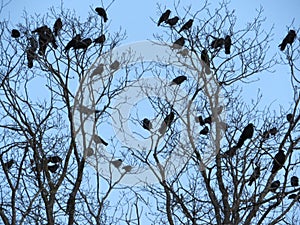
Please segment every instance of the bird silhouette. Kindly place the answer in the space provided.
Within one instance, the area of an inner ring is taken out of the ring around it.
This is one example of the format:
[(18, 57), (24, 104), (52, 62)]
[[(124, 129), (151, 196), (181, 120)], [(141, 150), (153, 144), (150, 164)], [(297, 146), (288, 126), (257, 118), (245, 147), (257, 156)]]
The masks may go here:
[(186, 79), (187, 81), (187, 77), (183, 75), (179, 76), (173, 79), (170, 85), (178, 85), (182, 84)]
[(179, 20), (179, 17), (177, 16), (174, 17), (169, 19), (165, 21), (167, 24), (171, 26), (171, 27), (176, 25)]
[(157, 26), (161, 26), (159, 25), (163, 22), (166, 22), (168, 19), (170, 15), (171, 11), (169, 9), (167, 10), (163, 13), (159, 19), (158, 24), (157, 22)]
[(291, 185), (294, 187), (299, 186), (299, 180), (297, 176), (292, 176), (291, 179)]
[(271, 171), (273, 175), (275, 173), (282, 168), (285, 162), (286, 158), (283, 150), (279, 150), (277, 154), (275, 156), (273, 160), (273, 166)]
[(211, 124), (212, 122), (212, 118), (213, 117), (209, 116), (205, 118), (204, 121), (205, 124)]
[(150, 131), (152, 128), (152, 124), (150, 120), (146, 118), (145, 117), (142, 121), (142, 127), (145, 129)]
[(238, 149), (239, 148), (242, 147), (242, 146), (247, 139), (251, 139), (253, 137), (254, 131), (254, 125), (251, 123), (249, 123), (244, 129), (241, 135), (237, 144)]
[(293, 115), (290, 113), (286, 115), (286, 118), (289, 123), (293, 123)]
[(99, 136), (95, 134), (94, 133), (93, 138), (94, 142), (97, 144), (102, 144), (106, 146), (108, 146), (108, 143), (105, 141)]
[(173, 49), (181, 49), (183, 46), (185, 42), (185, 41), (184, 37), (181, 37), (175, 41), (172, 46)]
[(69, 51), (69, 49), (74, 48), (72, 47), (76, 46), (77, 43), (80, 42), (81, 38), (81, 36), (82, 35), (78, 34), (70, 40), (67, 44), (65, 48), (65, 52)]
[(27, 48), (26, 52), (27, 60), (27, 65), (29, 69), (30, 67), (30, 70), (33, 66), (33, 61), (36, 57), (36, 55), (35, 51), (31, 48)]
[(159, 132), (162, 134), (164, 134), (167, 128), (171, 128), (170, 127), (175, 117), (175, 114), (173, 112), (169, 112), (171, 113), (167, 115), (162, 123), (160, 129), (159, 127)]
[(198, 117), (197, 115), (195, 119), (197, 123), (198, 122), (199, 122), (201, 126), (205, 125), (205, 123), (202, 116), (200, 115)]
[(42, 26), (37, 28), (33, 31), (31, 32), (36, 33), (38, 33), (39, 37), (38, 41), (39, 43), (39, 52), (38, 50), (39, 55), (45, 55), (46, 49), (48, 45), (48, 43), (51, 43), (54, 49), (57, 49), (58, 46), (57, 46), (55, 38), (51, 30), (48, 26), (44, 25)]
[(249, 181), (248, 185), (251, 186), (253, 182), (255, 182), (256, 179), (259, 178), (260, 174), (260, 166), (258, 165), (254, 170), (250, 178), (249, 177)]
[(210, 61), (208, 53), (209, 52), (205, 49), (201, 51), (201, 59), (204, 63), (205, 71), (205, 73), (208, 73), (206, 74), (210, 73)]
[(289, 30), (288, 34), (287, 35), (283, 40), (282, 43), (277, 47), (280, 47), (280, 50), (283, 51), (284, 51), (287, 45), (288, 44), (292, 45), (293, 41), (294, 42), (296, 35), (296, 34), (295, 30)]
[(21, 34), (20, 34), (19, 30), (15, 29), (12, 29), (11, 33), (11, 37), (15, 38), (19, 38)]
[(12, 166), (15, 162), (12, 158), (11, 160), (7, 161), (9, 162), (3, 163), (3, 169), (7, 171), (10, 170)]
[(187, 30), (191, 28), (193, 24), (193, 19), (189, 19), (181, 28), (179, 31), (179, 33), (183, 31), (183, 30)]
[(200, 135), (207, 135), (209, 131), (209, 130), (208, 126), (206, 126), (200, 131)]
[(87, 38), (82, 40), (74, 44), (73, 49), (86, 49), (92, 44), (92, 40), (91, 38)]
[(99, 44), (103, 44), (106, 40), (106, 38), (104, 34), (101, 35), (93, 41), (95, 42), (93, 43)]
[(110, 161), (111, 164), (117, 168), (121, 168), (120, 167), (123, 161), (120, 159), (116, 159), (118, 160), (114, 160)]
[(276, 192), (276, 191), (280, 186), (280, 182), (281, 181), (277, 180), (273, 182), (272, 182), (269, 190), (274, 193)]
[(225, 54), (230, 54), (230, 49), (232, 44), (231, 37), (228, 35), (227, 35), (224, 40), (225, 50)]
[(107, 22), (108, 19), (107, 14), (104, 8), (100, 7), (96, 7), (98, 8), (95, 8), (95, 10), (98, 14), (101, 18), (102, 17), (104, 22)]
[(55, 36), (58, 36), (59, 33), (62, 28), (63, 25), (62, 22), (61, 18), (58, 18), (55, 22), (53, 27), (53, 31)]
[(274, 127), (270, 129), (269, 132), (270, 134), (274, 136), (274, 134), (275, 136), (278, 131), (276, 127)]
[(224, 38), (215, 38), (211, 43), (211, 47), (215, 49), (220, 48), (222, 48), (224, 44), (225, 41)]

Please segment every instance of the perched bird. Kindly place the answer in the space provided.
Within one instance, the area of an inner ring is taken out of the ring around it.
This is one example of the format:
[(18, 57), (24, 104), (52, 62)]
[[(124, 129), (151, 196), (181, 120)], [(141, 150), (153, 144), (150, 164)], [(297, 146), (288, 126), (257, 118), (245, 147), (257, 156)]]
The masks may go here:
[(159, 127), (159, 132), (162, 134), (164, 134), (167, 128), (171, 128), (170, 127), (175, 117), (175, 114), (173, 112), (169, 112), (171, 113), (167, 115), (162, 123), (160, 129)]
[(114, 160), (110, 161), (111, 164), (117, 168), (119, 168), (121, 165), (123, 161), (120, 159), (116, 160)]
[(12, 29), (11, 33), (11, 37), (15, 38), (19, 38), (21, 34), (20, 34), (19, 30), (15, 29)]
[(39, 27), (32, 31), (32, 33), (39, 33), (37, 34), (41, 35), (46, 31), (47, 27), (46, 25), (42, 25), (44, 26)]
[(169, 19), (165, 21), (167, 24), (171, 26), (171, 27), (176, 25), (179, 20), (179, 17), (177, 16), (174, 17)]
[(113, 70), (118, 70), (120, 66), (120, 62), (118, 60), (114, 60), (116, 61), (112, 62), (111, 66), (110, 64), (110, 69)]
[(292, 176), (291, 179), (291, 185), (294, 187), (299, 186), (299, 180), (297, 176)]
[(71, 39), (71, 41), (69, 41), (65, 48), (65, 52), (67, 52), (67, 51), (75, 46), (76, 46), (77, 43), (80, 42), (81, 38), (81, 36), (82, 35), (78, 34), (76, 36)]
[(271, 135), (275, 135), (278, 131), (276, 127), (274, 127), (270, 129), (269, 132)]
[(280, 50), (283, 51), (285, 50), (287, 44), (291, 44), (290, 45), (294, 42), (296, 35), (296, 34), (295, 30), (290, 30), (287, 35), (283, 40), (281, 44), (277, 47), (280, 47)]
[(107, 22), (108, 18), (107, 19), (107, 14), (104, 8), (98, 7), (96, 8), (95, 9), (96, 13), (97, 12), (99, 16), (103, 18), (104, 22)]
[(55, 22), (53, 27), (53, 31), (55, 36), (58, 36), (59, 32), (62, 28), (63, 24), (62, 26), (62, 22), (61, 18), (58, 18)]
[(181, 37), (175, 41), (172, 46), (173, 49), (181, 49), (184, 45), (185, 41), (184, 37)]
[(150, 120), (146, 118), (145, 117), (142, 121), (142, 127), (145, 129), (150, 131), (152, 128), (152, 124)]
[(62, 158), (58, 156), (51, 156), (47, 158), (47, 162), (50, 163), (48, 162), (55, 163), (61, 163), (62, 162)]
[(225, 54), (230, 54), (230, 49), (232, 44), (231, 37), (228, 35), (227, 35), (224, 40), (225, 50)]
[(102, 144), (106, 146), (109, 144), (105, 141), (99, 136), (95, 134), (93, 136), (93, 140), (94, 140), (96, 144)]
[(189, 19), (181, 28), (179, 31), (179, 33), (184, 30), (187, 30), (191, 28), (193, 23), (193, 19)]
[(258, 165), (254, 170), (249, 180), (248, 186), (249, 185), (250, 187), (254, 181), (255, 182), (256, 179), (259, 178), (260, 174), (260, 166)]
[(205, 123), (202, 116), (200, 116), (202, 115), (198, 116), (195, 118), (196, 122), (199, 122), (202, 127)]
[(39, 49), (38, 53), (41, 55), (45, 55), (45, 53), (48, 43), (51, 43), (54, 49), (55, 49), (59, 46), (57, 46), (55, 38), (51, 30), (48, 26), (44, 25), (40, 27), (35, 29), (35, 30), (31, 32), (36, 33), (38, 33), (39, 37)]
[(200, 131), (200, 135), (207, 135), (209, 131), (209, 130), (208, 126), (206, 126)]
[(186, 79), (187, 81), (187, 77), (183, 75), (179, 76), (173, 79), (170, 85), (179, 85), (185, 81)]
[(273, 175), (275, 173), (282, 168), (284, 164), (286, 159), (285, 156), (284, 152), (283, 150), (279, 150), (279, 151), (275, 156), (273, 162), (273, 166), (271, 171)]
[(82, 40), (74, 44), (73, 49), (86, 49), (92, 44), (92, 40), (91, 38), (87, 38)]
[(290, 113), (286, 115), (286, 118), (288, 122), (292, 123), (293, 121), (293, 115)]
[(157, 26), (161, 26), (159, 25), (163, 22), (166, 22), (168, 19), (170, 15), (171, 11), (169, 9), (167, 10), (163, 13), (159, 19), (158, 24), (157, 22)]
[(210, 73), (210, 61), (208, 53), (209, 52), (205, 49), (201, 51), (201, 59), (204, 63), (205, 71), (206, 73)]
[(87, 157), (89, 157), (93, 155), (94, 155), (94, 150), (93, 149), (89, 147), (90, 148), (86, 148), (85, 151)]
[(3, 163), (3, 169), (5, 170), (9, 170), (15, 162), (12, 158), (11, 160), (7, 161), (9, 162)]
[(48, 169), (51, 173), (56, 173), (57, 169), (59, 168), (59, 164), (55, 164), (53, 165), (49, 165), (51, 166), (47, 165)]
[(270, 189), (270, 191), (275, 193), (276, 191), (280, 186), (280, 182), (281, 181), (277, 180), (273, 182), (272, 182), (269, 191)]
[(26, 53), (28, 63), (27, 64), (28, 68), (30, 68), (30, 70), (33, 66), (33, 61), (36, 57), (36, 55), (35, 50), (34, 52), (32, 48), (27, 48)]
[(211, 124), (212, 122), (212, 118), (213, 117), (209, 116), (208, 117), (204, 119), (204, 123), (207, 124)]
[(220, 48), (222, 48), (224, 44), (225, 41), (224, 38), (216, 38), (212, 41), (211, 46), (211, 47), (215, 49)]
[(239, 148), (242, 147), (243, 143), (244, 145), (245, 140), (250, 139), (253, 137), (254, 131), (254, 125), (251, 123), (247, 125), (244, 129), (241, 135), (237, 144), (238, 149)]
[(125, 172), (130, 172), (132, 170), (132, 166), (128, 165), (125, 166), (121, 168), (125, 170)]
[(101, 35), (93, 41), (95, 42), (93, 43), (99, 44), (103, 44), (106, 40), (106, 38), (104, 34)]

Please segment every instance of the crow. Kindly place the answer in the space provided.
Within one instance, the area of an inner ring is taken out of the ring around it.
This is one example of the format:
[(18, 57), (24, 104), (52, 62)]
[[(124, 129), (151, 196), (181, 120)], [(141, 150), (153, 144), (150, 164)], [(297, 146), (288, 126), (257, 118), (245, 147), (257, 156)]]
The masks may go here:
[(225, 41), (224, 38), (216, 38), (212, 41), (211, 46), (211, 47), (215, 49), (220, 48), (222, 48), (224, 44)]
[(9, 162), (3, 163), (3, 169), (7, 171), (7, 170), (11, 169), (12, 165), (16, 162), (12, 159), (11, 160), (7, 161)]
[(200, 131), (200, 135), (207, 135), (209, 131), (209, 130), (208, 126), (206, 126)]
[(280, 47), (280, 50), (283, 51), (285, 50), (287, 44), (291, 44), (290, 45), (294, 42), (296, 35), (296, 34), (295, 30), (290, 30), (287, 35), (283, 40), (281, 44), (277, 47)]
[(177, 16), (174, 17), (165, 21), (165, 23), (166, 23), (171, 26), (171, 27), (176, 25), (179, 20), (179, 17)]
[(210, 73), (210, 60), (208, 55), (208, 51), (205, 49), (201, 51), (201, 60), (204, 62), (205, 70), (206, 73)]
[(159, 127), (159, 132), (162, 134), (164, 134), (167, 128), (171, 128), (170, 127), (174, 119), (175, 115), (172, 111), (171, 113), (167, 115), (162, 123), (160, 129)]
[(173, 44), (172, 48), (175, 49), (181, 49), (183, 46), (185, 42), (185, 41), (184, 37), (180, 37), (180, 38), (176, 40)]
[(205, 123), (202, 116), (200, 116), (202, 115), (198, 116), (195, 118), (196, 122), (199, 122), (202, 127)]
[(15, 29), (12, 29), (11, 33), (11, 37), (15, 38), (19, 38), (21, 34), (20, 34), (19, 30)]
[(106, 38), (104, 34), (101, 35), (93, 41), (95, 42), (93, 43), (99, 44), (103, 44), (106, 40)]
[(281, 181), (277, 180), (273, 182), (272, 182), (269, 190), (274, 193), (276, 192), (276, 191), (280, 186), (280, 182)]
[(253, 137), (254, 131), (254, 125), (251, 123), (247, 125), (244, 129), (241, 135), (237, 144), (238, 149), (239, 148), (244, 144), (245, 140), (250, 139)]
[(28, 61), (27, 65), (30, 70), (33, 66), (33, 61), (36, 57), (36, 55), (35, 50), (34, 52), (32, 48), (28, 48), (26, 51), (27, 61)]
[(78, 41), (79, 43), (81, 39), (81, 35), (79, 34), (76, 35), (76, 36), (71, 39), (71, 41), (69, 41), (65, 48), (65, 52), (69, 51), (70, 48), (72, 48), (77, 45)]
[(170, 15), (171, 11), (169, 9), (167, 10), (163, 13), (159, 19), (158, 24), (157, 22), (157, 26), (161, 26), (159, 25), (163, 22), (166, 22), (168, 19)]
[(293, 115), (290, 113), (286, 115), (286, 118), (288, 122), (293, 123)]
[(85, 49), (85, 50), (92, 44), (92, 40), (91, 38), (87, 38), (85, 39), (84, 39), (76, 43), (75, 44), (73, 47), (73, 49)]
[(291, 185), (294, 187), (299, 186), (299, 180), (297, 176), (292, 176), (291, 179)]
[(230, 54), (230, 50), (232, 43), (231, 38), (228, 34), (225, 38), (224, 42), (225, 48), (225, 54)]
[(173, 79), (170, 85), (179, 85), (185, 81), (186, 79), (187, 81), (187, 77), (183, 75), (181, 76), (179, 76)]
[(283, 150), (279, 150), (277, 154), (275, 156), (273, 160), (273, 166), (271, 171), (273, 175), (275, 173), (282, 168), (285, 162), (286, 158)]
[(187, 30), (191, 28), (193, 23), (193, 19), (189, 19), (181, 28), (179, 31), (179, 33), (184, 30)]
[(271, 135), (275, 135), (278, 131), (276, 127), (274, 127), (270, 129), (269, 132)]
[(249, 185), (250, 187), (254, 181), (255, 182), (256, 179), (259, 178), (260, 174), (260, 166), (258, 165), (254, 170), (249, 180), (248, 186)]
[(107, 19), (107, 14), (104, 8), (98, 7), (96, 8), (95, 9), (96, 13), (97, 12), (99, 16), (103, 18), (104, 22), (107, 22), (108, 18)]
[(204, 123), (207, 124), (211, 124), (212, 122), (212, 118), (213, 117), (209, 116), (208, 117), (204, 119)]
[(142, 121), (142, 127), (145, 129), (150, 131), (152, 128), (152, 124), (150, 120), (146, 118), (145, 117)]
[(59, 32), (62, 28), (63, 24), (62, 26), (62, 22), (61, 18), (58, 18), (55, 22), (53, 27), (53, 31), (55, 36), (58, 36)]

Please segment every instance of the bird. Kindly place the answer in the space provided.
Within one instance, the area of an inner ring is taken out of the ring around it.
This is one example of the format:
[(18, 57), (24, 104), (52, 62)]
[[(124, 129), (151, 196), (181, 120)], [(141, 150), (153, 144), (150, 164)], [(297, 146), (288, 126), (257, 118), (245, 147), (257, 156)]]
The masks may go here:
[(184, 37), (181, 37), (175, 41), (172, 46), (173, 49), (181, 49), (184, 45), (185, 41)]
[(55, 36), (58, 36), (59, 32), (62, 28), (63, 25), (62, 22), (61, 18), (58, 18), (55, 22), (53, 27), (53, 31)]
[(55, 164), (53, 165), (49, 165), (51, 166), (47, 165), (48, 169), (51, 173), (56, 173), (57, 169), (59, 168), (59, 164)]
[(283, 51), (285, 50), (287, 44), (291, 44), (290, 45), (294, 42), (296, 35), (296, 34), (295, 30), (289, 30), (288, 34), (286, 36), (283, 40), (281, 44), (277, 47), (280, 47), (280, 50)]
[(27, 61), (28, 61), (27, 65), (30, 70), (33, 66), (33, 61), (36, 57), (36, 55), (35, 50), (34, 52), (32, 48), (28, 48), (26, 51)]
[(185, 81), (186, 79), (187, 81), (187, 77), (183, 75), (179, 76), (173, 79), (170, 85), (179, 85)]
[(145, 129), (150, 131), (152, 128), (152, 124), (150, 120), (146, 118), (145, 117), (142, 121), (142, 127)]
[(130, 172), (132, 170), (132, 166), (128, 165), (125, 166), (121, 168), (125, 170), (125, 172)]
[(209, 130), (208, 126), (206, 126), (200, 131), (200, 135), (207, 135), (209, 131)]
[(99, 136), (95, 134), (93, 136), (93, 140), (94, 140), (96, 144), (102, 144), (106, 146), (109, 144), (105, 141)]
[(94, 155), (94, 150), (92, 148), (88, 147), (89, 148), (86, 148), (85, 152), (87, 157), (89, 157), (93, 155)]
[(294, 187), (299, 186), (299, 180), (297, 176), (292, 176), (291, 179), (291, 185)]
[(11, 37), (15, 38), (19, 38), (21, 34), (20, 34), (19, 30), (15, 29), (12, 29), (11, 33)]
[(55, 38), (51, 30), (48, 26), (44, 25), (44, 26), (38, 28), (31, 32), (36, 33), (38, 33), (39, 37), (38, 42), (39, 40), (39, 49), (38, 53), (41, 55), (45, 55), (46, 49), (48, 45), (48, 43), (51, 43), (54, 49), (57, 49), (58, 46), (57, 46)]
[(225, 54), (230, 54), (230, 49), (232, 44), (231, 37), (228, 35), (227, 35), (224, 40), (225, 52)]
[(74, 35), (76, 36), (72, 38), (67, 44), (65, 48), (65, 52), (66, 52), (70, 49), (74, 47), (79, 41), (80, 43), (81, 37), (81, 35), (80, 34), (76, 34), (78, 35)]
[(54, 163), (61, 163), (62, 162), (62, 158), (58, 156), (49, 156), (47, 159), (48, 164), (49, 162)]
[(205, 71), (207, 74), (210, 73), (210, 61), (208, 53), (209, 52), (205, 49), (201, 51), (201, 59), (204, 63)]
[(113, 160), (109, 162), (117, 168), (119, 168), (121, 165), (123, 161), (120, 159), (116, 159), (118, 160)]
[(274, 127), (270, 129), (269, 132), (270, 134), (274, 136), (278, 131), (276, 127)]
[(38, 33), (40, 35), (44, 33), (46, 31), (47, 27), (48, 26), (44, 25), (40, 27), (39, 27), (32, 31), (32, 33)]
[(274, 193), (276, 192), (276, 191), (280, 186), (280, 182), (281, 181), (277, 180), (273, 182), (272, 182), (269, 190)]
[(98, 14), (99, 16), (103, 18), (104, 22), (107, 22), (108, 18), (107, 19), (107, 14), (104, 8), (100, 7), (96, 7), (98, 8), (95, 8), (95, 10)]
[(91, 38), (87, 38), (82, 40), (74, 44), (73, 49), (86, 49), (92, 44), (92, 40)]
[(271, 169), (272, 174), (276, 173), (277, 171), (281, 169), (285, 162), (286, 157), (285, 156), (284, 151), (280, 149), (276, 155), (275, 156), (273, 160), (273, 164), (272, 171)]
[(251, 186), (253, 182), (255, 182), (256, 179), (259, 178), (260, 174), (260, 166), (258, 165), (254, 170), (250, 178), (249, 177), (249, 181), (248, 185)]
[(220, 48), (222, 48), (224, 44), (225, 41), (224, 38), (216, 38), (212, 41), (211, 46), (211, 47), (215, 49)]
[(204, 119), (204, 123), (207, 124), (211, 124), (212, 122), (212, 118), (213, 117), (209, 116), (208, 117)]
[(179, 20), (179, 17), (177, 16), (174, 17), (166, 20), (165, 23), (166, 23), (171, 26), (171, 27), (176, 25)]
[(3, 168), (4, 170), (8, 170), (11, 169), (12, 165), (16, 162), (12, 159), (11, 160), (7, 161), (9, 162), (3, 163)]
[(103, 34), (98, 37), (99, 38), (94, 39), (94, 43), (99, 44), (103, 44), (106, 40), (106, 36)]
[(288, 122), (292, 123), (293, 121), (293, 115), (290, 113), (286, 115), (286, 118)]
[(179, 31), (179, 33), (184, 30), (187, 30), (191, 28), (193, 24), (193, 19), (189, 19), (181, 28)]
[(202, 127), (205, 123), (202, 116), (200, 114), (198, 117), (197, 115), (195, 119), (197, 123), (198, 121)]
[(115, 61), (111, 63), (110, 68), (112, 70), (118, 70), (120, 66), (120, 62), (117, 60), (115, 60)]
[(168, 127), (170, 128), (171, 125), (174, 119), (175, 115), (173, 112), (169, 112), (171, 113), (167, 115), (162, 123), (160, 129), (159, 127), (159, 132), (162, 134), (166, 133), (165, 132)]
[(245, 140), (250, 139), (253, 137), (254, 131), (254, 125), (251, 123), (249, 123), (244, 129), (242, 132), (242, 133), (237, 144), (238, 149), (239, 148), (244, 144)]
[(163, 22), (166, 22), (168, 19), (170, 15), (171, 11), (169, 9), (167, 10), (163, 13), (159, 19), (158, 24), (157, 22), (157, 26), (161, 26), (159, 25)]

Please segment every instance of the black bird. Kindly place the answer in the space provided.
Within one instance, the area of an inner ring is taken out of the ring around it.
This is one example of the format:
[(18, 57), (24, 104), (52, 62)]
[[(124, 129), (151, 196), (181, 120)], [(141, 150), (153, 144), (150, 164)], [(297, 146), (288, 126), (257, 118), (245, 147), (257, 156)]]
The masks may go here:
[(103, 18), (104, 22), (107, 22), (108, 18), (107, 19), (107, 14), (104, 8), (98, 7), (96, 8), (95, 9), (96, 13), (97, 12), (99, 16)]
[(270, 129), (269, 132), (271, 135), (275, 135), (278, 131), (276, 127), (274, 127)]
[(95, 134), (94, 133), (93, 140), (94, 140), (96, 144), (102, 144), (106, 146), (109, 144), (105, 141), (99, 136)]
[(211, 47), (215, 49), (220, 48), (222, 48), (224, 44), (225, 41), (224, 38), (216, 38), (212, 41), (211, 46)]
[(32, 48), (28, 48), (26, 51), (26, 53), (28, 64), (27, 63), (28, 67), (28, 68), (32, 68), (33, 66), (33, 61), (36, 57), (36, 55), (35, 50), (34, 52)]
[(85, 39), (84, 39), (78, 42), (74, 45), (73, 49), (86, 49), (92, 44), (92, 40), (91, 38), (87, 38)]
[(9, 162), (3, 163), (3, 169), (5, 170), (9, 170), (11, 168), (15, 161), (12, 159), (11, 160), (7, 161)]
[(59, 164), (55, 164), (53, 165), (49, 165), (51, 166), (47, 165), (48, 167), (48, 170), (52, 173), (56, 173), (57, 169), (59, 168)]
[(205, 48), (203, 51), (202, 49), (201, 56), (201, 60), (204, 62), (205, 70), (206, 73), (210, 73), (210, 60), (208, 54), (208, 52)]
[(224, 42), (225, 48), (225, 54), (230, 54), (230, 50), (232, 43), (231, 38), (228, 34), (225, 38)]
[(279, 151), (275, 156), (273, 162), (273, 166), (271, 171), (273, 175), (275, 173), (282, 168), (285, 162), (286, 158), (283, 150), (279, 150)]
[(193, 19), (189, 19), (181, 28), (179, 31), (179, 33), (184, 30), (187, 30), (191, 28), (193, 23)]
[(166, 22), (168, 19), (170, 15), (171, 11), (169, 9), (167, 10), (163, 13), (159, 19), (158, 24), (157, 22), (157, 26), (161, 26), (159, 25), (163, 22)]
[(55, 163), (61, 163), (62, 162), (62, 158), (58, 156), (51, 156), (47, 158), (47, 162), (50, 163), (48, 162)]
[(61, 18), (58, 18), (55, 22), (53, 27), (53, 31), (55, 36), (58, 36), (59, 32), (62, 28), (63, 24), (62, 26), (62, 22)]
[(176, 25), (179, 20), (179, 17), (177, 16), (174, 17), (169, 19), (165, 21), (167, 24), (171, 26), (171, 27)]
[(244, 129), (241, 135), (237, 144), (238, 149), (239, 148), (244, 144), (245, 140), (250, 139), (253, 137), (254, 131), (254, 125), (251, 123), (247, 125)]
[(200, 131), (200, 135), (207, 135), (209, 131), (209, 130), (208, 126), (206, 126)]
[(51, 30), (48, 26), (45, 25), (38, 28), (31, 32), (36, 33), (38, 33), (39, 37), (39, 52), (37, 52), (41, 55), (44, 55), (47, 47), (48, 43), (51, 43), (54, 49), (55, 49), (59, 46), (57, 46), (55, 38)]
[(11, 37), (15, 38), (19, 38), (21, 34), (20, 34), (19, 30), (15, 29), (12, 29), (11, 33)]
[(159, 132), (162, 134), (164, 134), (167, 128), (171, 128), (170, 127), (174, 119), (175, 115), (172, 111), (171, 113), (167, 115), (162, 123), (160, 129), (159, 127)]
[(181, 49), (183, 46), (185, 42), (185, 41), (184, 37), (180, 37), (180, 38), (176, 40), (173, 44), (172, 48), (175, 49)]
[(71, 39), (71, 41), (69, 41), (65, 48), (65, 52), (67, 52), (69, 49), (74, 47), (74, 45), (75, 47), (77, 43), (80, 42), (81, 38), (81, 36), (82, 35), (78, 34), (76, 36)]
[(280, 186), (280, 182), (281, 181), (277, 180), (273, 182), (272, 182), (269, 190), (274, 193), (276, 192), (276, 191)]
[(208, 117), (204, 119), (204, 123), (207, 124), (211, 124), (212, 122), (212, 118), (213, 117), (209, 116)]
[(290, 30), (287, 35), (283, 40), (281, 44), (277, 47), (280, 47), (280, 50), (283, 51), (285, 50), (287, 44), (291, 44), (290, 45), (294, 42), (296, 35), (296, 34), (295, 30)]
[(256, 179), (259, 178), (260, 174), (260, 166), (258, 165), (254, 170), (249, 180), (248, 186), (249, 185), (250, 187), (254, 181), (255, 182)]
[(106, 40), (106, 38), (104, 34), (101, 35), (93, 41), (95, 42), (93, 43), (99, 44), (103, 44)]
[(202, 116), (200, 116), (202, 115), (198, 116), (195, 118), (196, 122), (199, 122), (201, 126), (205, 125), (205, 123)]
[(294, 187), (299, 186), (299, 180), (297, 176), (292, 176), (291, 179), (291, 185)]
[(113, 160), (109, 162), (117, 168), (119, 168), (121, 165), (123, 161), (120, 159), (116, 160)]
[(292, 123), (293, 121), (293, 115), (290, 113), (286, 115), (286, 118), (288, 122)]
[(152, 128), (152, 124), (150, 120), (146, 118), (145, 117), (142, 121), (142, 127), (145, 129), (150, 131)]
[(186, 79), (187, 81), (187, 77), (183, 75), (181, 76), (179, 76), (173, 79), (170, 85), (179, 85), (185, 81)]

